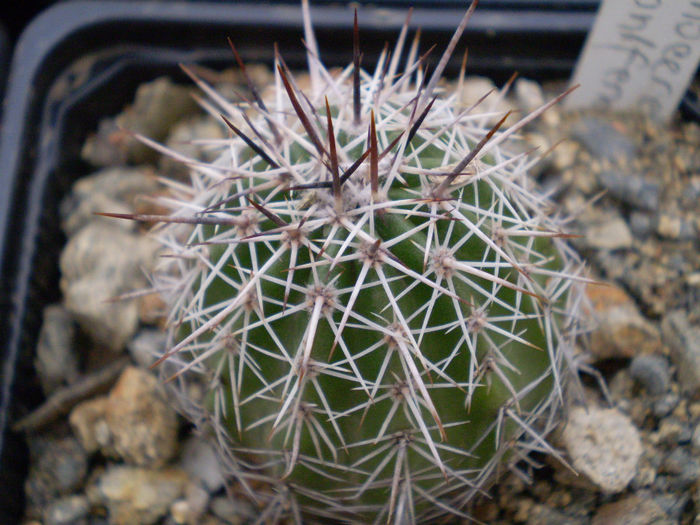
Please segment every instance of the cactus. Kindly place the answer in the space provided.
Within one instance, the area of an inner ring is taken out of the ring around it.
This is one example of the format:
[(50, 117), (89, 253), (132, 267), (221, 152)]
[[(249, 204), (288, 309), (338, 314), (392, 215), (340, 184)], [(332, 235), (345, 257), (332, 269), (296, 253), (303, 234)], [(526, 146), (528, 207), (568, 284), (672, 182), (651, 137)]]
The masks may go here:
[[(212, 165), (181, 158), (192, 167), (190, 187), (172, 181), (171, 216), (130, 216), (162, 224), (156, 231), (169, 253), (153, 280), (167, 304), (170, 347), (159, 361), (195, 422), (215, 432), (232, 475), (267, 508), (261, 520), (310, 516), (360, 522), (418, 523), (448, 513), (466, 516), (468, 503), (504, 468), (513, 468), (531, 451), (554, 451), (543, 438), (556, 424), (567, 382), (574, 374), (571, 351), (578, 326), (582, 263), (567, 245), (562, 220), (551, 215), (552, 205), (527, 176), (531, 154), (509, 152), (515, 133), (562, 97), (554, 100), (504, 130), (505, 116), (474, 107), (462, 107), (458, 91), (446, 92), (437, 84), (475, 5), (471, 5), (431, 76), (414, 43), (400, 72), (408, 19), (392, 55), (382, 54), (373, 73), (361, 70), (356, 12), (352, 64), (340, 71), (328, 71), (320, 60), (307, 3), (303, 2), (310, 87), (302, 90), (278, 53), (271, 96), (261, 97), (251, 82), (251, 97), (231, 104), (186, 68), (211, 99), (203, 103), (232, 133)], [(204, 391), (199, 398), (187, 398), (194, 385)]]

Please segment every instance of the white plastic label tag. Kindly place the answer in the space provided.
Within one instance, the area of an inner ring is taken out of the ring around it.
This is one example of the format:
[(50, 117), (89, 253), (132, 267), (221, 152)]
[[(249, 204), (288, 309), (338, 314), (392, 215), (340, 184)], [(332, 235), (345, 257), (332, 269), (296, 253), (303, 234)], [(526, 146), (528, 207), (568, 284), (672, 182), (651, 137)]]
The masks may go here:
[(603, 0), (593, 28), (589, 34), (571, 83), (582, 85), (567, 97), (565, 104), (568, 109), (594, 108), (608, 108), (614, 110), (640, 110), (658, 121), (664, 121), (673, 114), (697, 69), (700, 58), (700, 0)]

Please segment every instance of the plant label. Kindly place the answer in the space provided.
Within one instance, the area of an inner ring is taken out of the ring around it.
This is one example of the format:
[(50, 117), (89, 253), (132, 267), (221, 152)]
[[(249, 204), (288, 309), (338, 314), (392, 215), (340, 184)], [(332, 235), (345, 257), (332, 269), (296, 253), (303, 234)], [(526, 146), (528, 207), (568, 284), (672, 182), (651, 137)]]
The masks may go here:
[(571, 82), (581, 86), (566, 99), (566, 108), (571, 109), (594, 108), (608, 108), (612, 110), (640, 110), (659, 122), (667, 120), (676, 109), (691, 80), (700, 60), (700, 0), (603, 0), (593, 28), (590, 32)]

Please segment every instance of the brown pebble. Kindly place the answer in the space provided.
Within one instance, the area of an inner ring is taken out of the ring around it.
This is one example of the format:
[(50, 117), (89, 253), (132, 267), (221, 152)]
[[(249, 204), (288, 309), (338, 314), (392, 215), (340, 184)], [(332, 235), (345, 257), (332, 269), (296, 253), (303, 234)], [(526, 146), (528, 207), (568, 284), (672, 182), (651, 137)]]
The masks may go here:
[(106, 411), (106, 420), (112, 434), (115, 449), (127, 463), (145, 466), (156, 466), (165, 464), (175, 453), (177, 444), (177, 418), (175, 412), (164, 400), (158, 380), (150, 373), (135, 367), (127, 367), (109, 395)]
[(667, 516), (659, 506), (658, 504), (648, 497), (643, 498), (636, 495), (632, 495), (614, 503), (609, 503), (602, 506), (598, 509), (592, 520), (591, 525), (649, 525), (666, 523)]

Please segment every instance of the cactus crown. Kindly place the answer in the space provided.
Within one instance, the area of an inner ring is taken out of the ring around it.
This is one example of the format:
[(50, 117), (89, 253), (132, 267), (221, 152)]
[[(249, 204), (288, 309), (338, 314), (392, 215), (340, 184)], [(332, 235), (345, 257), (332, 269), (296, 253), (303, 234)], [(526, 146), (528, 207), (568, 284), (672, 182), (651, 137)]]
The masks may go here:
[(353, 63), (341, 71), (328, 71), (319, 59), (307, 3), (303, 2), (310, 87), (302, 89), (278, 54), (273, 96), (262, 98), (251, 84), (252, 100), (231, 104), (193, 74), (211, 100), (204, 106), (221, 117), (233, 136), (221, 146), (221, 157), (211, 165), (184, 158), (192, 167), (190, 187), (171, 183), (175, 197), (165, 201), (173, 210), (169, 217), (136, 217), (166, 223), (157, 233), (170, 253), (156, 276), (156, 284), (168, 304), (171, 346), (160, 361), (181, 393), (190, 390), (192, 380), (205, 388), (201, 400), (181, 399), (186, 410), (215, 431), (231, 471), (255, 498), (267, 499), (266, 519), (290, 515), (300, 522), (303, 514), (353, 521), (417, 522), (449, 512), (458, 514), (502, 465), (513, 465), (531, 450), (550, 450), (542, 436), (553, 427), (566, 377), (572, 369), (565, 366), (576, 330), (581, 264), (566, 244), (559, 220), (547, 214), (551, 207), (528, 178), (529, 155), (509, 153), (504, 143), (557, 99), (503, 131), (504, 116), (495, 126), (486, 125), (495, 113), (460, 105), (459, 90), (445, 93), (437, 83), (475, 5), (470, 7), (432, 75), (427, 77), (416, 39), (400, 72), (408, 19), (391, 56), (383, 52), (373, 73), (361, 70), (356, 15)]

